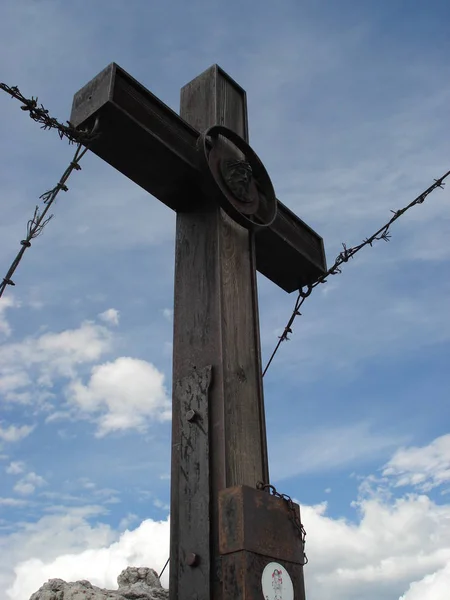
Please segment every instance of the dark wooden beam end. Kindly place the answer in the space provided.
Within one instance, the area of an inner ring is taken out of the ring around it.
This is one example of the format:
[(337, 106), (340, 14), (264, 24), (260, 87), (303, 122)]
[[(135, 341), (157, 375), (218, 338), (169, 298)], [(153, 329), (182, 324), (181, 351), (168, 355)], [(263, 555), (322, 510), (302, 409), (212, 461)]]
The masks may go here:
[(192, 211), (194, 201), (199, 192), (198, 158), (196, 144), (199, 134), (173, 111), (114, 62), (74, 95), (70, 121), (76, 128), (91, 128), (98, 116), (100, 136), (90, 147), (93, 152), (108, 163), (172, 209), (178, 211)]
[(282, 203), (278, 199), (277, 210), (277, 216), (272, 226), (261, 229), (256, 235), (256, 259), (258, 271), (287, 292), (291, 293), (306, 285), (314, 283), (327, 270), (323, 239), (313, 230)]

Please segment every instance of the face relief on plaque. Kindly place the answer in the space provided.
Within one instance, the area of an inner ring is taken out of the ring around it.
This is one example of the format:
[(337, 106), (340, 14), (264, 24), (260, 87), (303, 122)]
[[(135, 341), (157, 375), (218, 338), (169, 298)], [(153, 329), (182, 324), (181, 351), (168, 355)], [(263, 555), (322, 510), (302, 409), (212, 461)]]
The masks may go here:
[(263, 595), (265, 600), (293, 600), (294, 594), (292, 581), (286, 569), (281, 564), (274, 562), (269, 562), (263, 570), (261, 582)]

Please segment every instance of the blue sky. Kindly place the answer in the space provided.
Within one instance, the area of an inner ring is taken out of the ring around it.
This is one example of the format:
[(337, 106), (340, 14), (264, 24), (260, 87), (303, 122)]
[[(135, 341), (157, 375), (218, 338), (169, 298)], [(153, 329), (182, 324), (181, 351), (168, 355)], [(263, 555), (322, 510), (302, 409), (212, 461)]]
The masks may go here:
[[(139, 564), (161, 569), (168, 555), (171, 358), (175, 214), (93, 155), (88, 154), (53, 208), (54, 218), (26, 255), (14, 278), (17, 284), (0, 299), (0, 532), (2, 600), (26, 600), (47, 578), (88, 579), (97, 585), (113, 587), (122, 567)], [(216, 62), (248, 92), (251, 143), (270, 173), (278, 197), (323, 236), (330, 266), (344, 243), (357, 244), (450, 168), (447, 128), (450, 91), (448, 4), (437, 0), (376, 2), (339, 1), (219, 2), (205, 0), (153, 2), (4, 0), (0, 12), (0, 80), (36, 97), (60, 120), (68, 119), (74, 93), (113, 60), (178, 112), (180, 87)], [(392, 242), (364, 250), (306, 301), (291, 340), (283, 344), (264, 381), (272, 483), (301, 502), (310, 563), (305, 570), (308, 600), (441, 599), (450, 582), (450, 423), (449, 392), (450, 203), (448, 189), (436, 192), (392, 226)], [(72, 149), (53, 132), (42, 132), (5, 93), (0, 96), (0, 176), (3, 201), (0, 228), (0, 266), (6, 274), (40, 194), (54, 185), (71, 159)], [(262, 353), (267, 360), (291, 312), (295, 298), (259, 276)]]

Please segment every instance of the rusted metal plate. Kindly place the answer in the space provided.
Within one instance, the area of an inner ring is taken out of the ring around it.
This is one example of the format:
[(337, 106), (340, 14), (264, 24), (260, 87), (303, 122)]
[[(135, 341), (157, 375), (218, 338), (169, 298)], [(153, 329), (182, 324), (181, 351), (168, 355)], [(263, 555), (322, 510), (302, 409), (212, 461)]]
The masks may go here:
[[(281, 588), (281, 597), (277, 588), (278, 581), (274, 581), (273, 594), (263, 592), (263, 576), (265, 571), (272, 561), (261, 555), (245, 551), (242, 551), (222, 556), (222, 587), (223, 591), (222, 600), (292, 600), (287, 593), (283, 595), (283, 584)], [(292, 581), (293, 600), (305, 600), (303, 566), (287, 561), (280, 561), (281, 574), (276, 574), (274, 578), (285, 575)], [(286, 593), (290, 586), (286, 585)], [(271, 575), (275, 572), (273, 568)]]
[[(260, 554), (273, 559), (288, 561), (302, 565), (304, 559), (301, 541), (289, 515), (289, 511), (284, 500), (275, 497), (266, 492), (246, 486), (237, 486), (220, 491), (219, 500), (219, 516), (220, 530), (219, 545), (221, 554), (224, 555), (244, 550)], [(298, 505), (294, 504), (298, 516), (300, 519), (300, 510)]]
[(173, 564), (173, 569), (178, 569), (178, 592), (176, 596), (178, 600), (191, 599), (194, 592), (199, 600), (210, 600), (210, 509), (209, 486), (208, 394), (211, 381), (212, 367), (193, 370), (192, 374), (176, 382), (173, 400), (178, 406), (179, 445), (174, 445), (173, 452), (179, 452), (177, 464), (179, 468), (177, 550), (171, 560), (178, 561), (178, 565)]

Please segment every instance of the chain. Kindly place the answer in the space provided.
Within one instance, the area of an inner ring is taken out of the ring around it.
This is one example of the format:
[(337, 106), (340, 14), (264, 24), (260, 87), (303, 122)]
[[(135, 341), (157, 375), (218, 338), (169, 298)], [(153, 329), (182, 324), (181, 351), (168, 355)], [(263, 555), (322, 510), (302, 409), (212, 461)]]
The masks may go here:
[(347, 247), (345, 243), (342, 244), (343, 249), (337, 257), (333, 266), (313, 283), (300, 289), (292, 313), (264, 370), (262, 376), (264, 377), (276, 354), (282, 342), (289, 340), (289, 334), (292, 334), (292, 326), (296, 317), (301, 316), (300, 309), (306, 299), (318, 285), (326, 283), (328, 276), (333, 275), (340, 274), (342, 265), (348, 262), (355, 254), (368, 245), (372, 247), (374, 242), (382, 240), (386, 242), (390, 242), (390, 226), (401, 216), (412, 207), (423, 203), (429, 194), (430, 194), (437, 188), (443, 189), (445, 184), (444, 181), (450, 174), (450, 170), (438, 179), (435, 179), (432, 185), (409, 204), (403, 208), (398, 210), (391, 210), (394, 216), (384, 225), (377, 231), (358, 245), (353, 247)]
[(292, 498), (286, 494), (279, 493), (273, 485), (259, 481), (256, 485), (256, 489), (269, 492), (273, 496), (279, 498), (285, 501), (289, 511), (289, 516), (297, 532), (302, 544), (303, 559), (302, 566), (304, 566), (309, 562), (305, 552), (306, 538), (306, 531), (299, 517)]

